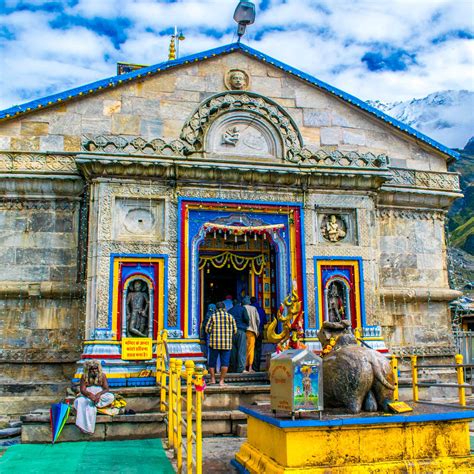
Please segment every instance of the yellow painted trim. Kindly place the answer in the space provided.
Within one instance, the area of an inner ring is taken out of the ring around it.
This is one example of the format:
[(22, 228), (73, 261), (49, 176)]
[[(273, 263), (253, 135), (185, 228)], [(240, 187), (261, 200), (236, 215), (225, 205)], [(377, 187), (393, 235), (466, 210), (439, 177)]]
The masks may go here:
[[(187, 203), (185, 208), (184, 221), (184, 235), (182, 236), (184, 243), (184, 250), (183, 254), (185, 271), (184, 280), (183, 296), (184, 302), (184, 323), (183, 334), (187, 337), (189, 329), (189, 313), (188, 309), (189, 297), (189, 286), (190, 262), (188, 246), (189, 234), (188, 236), (189, 224), (189, 210), (212, 210), (227, 211), (231, 209), (237, 212), (259, 212), (258, 206), (254, 206), (247, 204), (242, 204), (237, 207), (233, 206), (225, 207), (227, 206), (209, 204), (205, 205), (197, 203)], [(289, 223), (290, 257), (290, 273), (292, 281), (297, 279), (296, 270), (296, 251), (295, 247), (296, 237), (296, 231), (295, 222), (291, 223), (292, 213), (293, 209), (283, 208), (266, 209), (264, 213), (286, 215), (289, 217)], [(254, 282), (252, 280), (252, 284), (248, 287), (252, 287), (252, 293), (255, 294)], [(191, 340), (185, 338), (186, 343)], [(302, 294), (302, 289), (297, 290)]]
[(200, 270), (199, 269), (200, 275), (200, 299), (201, 303), (200, 314), (200, 322), (202, 323), (204, 320), (205, 313), (207, 310), (207, 308), (205, 308), (204, 301), (204, 272), (206, 271), (205, 267)]
[(114, 259), (113, 273), (110, 277), (114, 279), (113, 283), (112, 300), (112, 330), (114, 335), (113, 339), (117, 340), (118, 333), (117, 330), (118, 308), (118, 290), (119, 284), (118, 271), (120, 264), (120, 259), (116, 258), (118, 259)]
[[(119, 281), (118, 277), (120, 264), (129, 262), (146, 263), (154, 263), (158, 264), (158, 312), (157, 316), (158, 324), (158, 331), (162, 330), (164, 326), (164, 270), (165, 260), (161, 257), (116, 257), (114, 260), (113, 275), (110, 277), (114, 279), (113, 283), (112, 302), (112, 330), (115, 335), (113, 339), (117, 340), (119, 329), (117, 326), (118, 314), (118, 293)], [(145, 275), (141, 275), (148, 283), (152, 283), (150, 279)], [(125, 289), (127, 283), (131, 277), (130, 277), (125, 282), (124, 287)]]
[[(469, 420), (432, 421), (413, 423), (394, 423), (354, 425), (342, 426), (336, 428), (332, 426), (281, 428), (250, 416), (248, 416), (248, 438), (236, 455), (236, 459), (251, 473), (327, 473), (329, 468), (332, 473), (399, 472), (455, 472), (454, 468), (463, 468), (472, 467), (474, 459), (470, 454), (469, 439)], [(465, 469), (456, 472), (471, 472)]]
[[(360, 290), (360, 268), (359, 261), (355, 260), (317, 260), (317, 281), (318, 295), (316, 295), (319, 299), (319, 293), (322, 288), (322, 272), (321, 267), (324, 265), (331, 265), (335, 266), (339, 265), (344, 266), (349, 266), (354, 268), (355, 302), (357, 327), (361, 328), (361, 312), (360, 303), (361, 299)], [(323, 303), (321, 300), (318, 309), (319, 326), (322, 326), (324, 319)], [(381, 339), (373, 339), (376, 340), (383, 340)]]
[[(108, 379), (109, 378), (147, 378), (145, 377), (139, 377), (140, 372), (128, 373), (111, 373), (107, 374)], [(145, 369), (147, 370), (151, 370), (151, 373), (149, 377), (155, 377), (156, 371), (155, 369)], [(76, 373), (73, 378), (79, 378), (83, 375), (82, 374)], [(153, 387), (155, 386), (150, 386)]]
[[(296, 280), (296, 247), (295, 249), (296, 235), (295, 224), (290, 222), (289, 226), (290, 248), (290, 273), (292, 282)], [(298, 288), (298, 293), (302, 296), (302, 288)]]
[(188, 239), (189, 217), (189, 208), (186, 204), (184, 219), (185, 217), (184, 236), (184, 257), (185, 267), (183, 296), (184, 298), (184, 328), (182, 328), (184, 336), (188, 336), (189, 327), (188, 322), (189, 322), (188, 305), (189, 295), (188, 297), (189, 286), (189, 282), (190, 264), (188, 246)]

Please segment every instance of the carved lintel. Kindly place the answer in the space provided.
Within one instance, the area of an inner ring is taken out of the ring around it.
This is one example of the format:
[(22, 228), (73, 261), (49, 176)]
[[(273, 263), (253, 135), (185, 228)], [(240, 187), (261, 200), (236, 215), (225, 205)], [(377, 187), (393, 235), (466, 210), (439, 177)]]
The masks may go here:
[(377, 216), (382, 220), (387, 219), (393, 219), (426, 220), (435, 220), (444, 221), (446, 215), (446, 211), (437, 209), (418, 209), (398, 207), (391, 208), (387, 207), (379, 207), (376, 211)]
[(9, 173), (56, 174), (77, 174), (77, 170), (74, 159), (74, 154), (61, 154), (45, 153), (23, 152), (0, 152), (0, 172)]
[(393, 345), (389, 347), (392, 353), (400, 357), (408, 357), (414, 355), (425, 357), (452, 357), (455, 355), (456, 351), (455, 347), (451, 345), (429, 345), (407, 346), (403, 346)]
[(399, 302), (401, 301), (409, 303), (419, 301), (448, 302), (453, 300), (462, 296), (462, 292), (447, 288), (425, 288), (391, 287), (379, 288), (379, 294), (381, 298), (384, 298), (385, 302), (395, 301)]
[(300, 188), (304, 186), (330, 186), (346, 189), (378, 189), (388, 177), (385, 170), (368, 169), (355, 167), (349, 171), (337, 166), (331, 167), (328, 163), (323, 169), (310, 165), (299, 165), (288, 163), (266, 163), (262, 164), (244, 163), (230, 159), (220, 162), (196, 158), (181, 159), (169, 157), (152, 158), (148, 157), (133, 158), (108, 156), (99, 156), (92, 154), (82, 154), (76, 159), (77, 165), (87, 179), (111, 177), (135, 177), (148, 179), (157, 178), (172, 182), (183, 180), (199, 183), (207, 182), (211, 183), (222, 182), (239, 184), (246, 183), (267, 186), (294, 186)]
[(415, 170), (391, 167), (392, 179), (387, 182), (387, 186), (415, 187), (424, 188), (432, 190), (448, 191), (453, 192), (460, 192), (459, 174), (450, 172), (439, 172)]
[(164, 156), (185, 156), (188, 152), (186, 144), (179, 140), (168, 142), (160, 138), (156, 138), (148, 141), (139, 136), (135, 137), (126, 137), (119, 135), (104, 135), (94, 136), (84, 135), (82, 138), (82, 149), (91, 152), (99, 152), (113, 154), (132, 155), (136, 154)]

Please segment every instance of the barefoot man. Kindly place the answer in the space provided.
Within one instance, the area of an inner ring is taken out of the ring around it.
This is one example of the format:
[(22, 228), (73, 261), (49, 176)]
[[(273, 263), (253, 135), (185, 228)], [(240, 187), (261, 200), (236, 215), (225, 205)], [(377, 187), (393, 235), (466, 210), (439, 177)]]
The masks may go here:
[(216, 384), (215, 373), (218, 356), (220, 359), (221, 368), (220, 371), (220, 385), (224, 385), (224, 381), (229, 365), (233, 336), (237, 331), (235, 320), (225, 309), (225, 305), (222, 301), (216, 304), (217, 309), (212, 315), (206, 325), (205, 331), (210, 335), (209, 344), (210, 352), (208, 361), (210, 376), (210, 384)]

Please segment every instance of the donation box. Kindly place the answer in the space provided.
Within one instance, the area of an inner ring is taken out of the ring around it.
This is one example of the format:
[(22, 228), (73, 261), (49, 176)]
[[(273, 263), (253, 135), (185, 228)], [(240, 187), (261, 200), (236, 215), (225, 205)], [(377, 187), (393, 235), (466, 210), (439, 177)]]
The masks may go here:
[(298, 350), (288, 350), (274, 356), (270, 362), (271, 402), (271, 408), (273, 412), (280, 411), (290, 412), (293, 417), (295, 412), (310, 411), (323, 411), (322, 363), (322, 359), (306, 349)]

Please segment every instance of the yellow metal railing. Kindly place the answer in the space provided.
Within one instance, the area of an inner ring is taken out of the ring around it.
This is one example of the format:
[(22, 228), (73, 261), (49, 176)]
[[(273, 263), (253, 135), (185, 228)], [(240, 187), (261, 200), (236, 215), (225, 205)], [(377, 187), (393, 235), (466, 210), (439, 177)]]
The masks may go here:
[(398, 361), (397, 356), (393, 355), (391, 355), (390, 362), (391, 368), (393, 375), (393, 380), (394, 390), (393, 399), (396, 401), (400, 400), (399, 399), (399, 391), (398, 370)]
[[(459, 405), (466, 406), (466, 388), (474, 388), (474, 386), (465, 383), (464, 373), (464, 369), (474, 367), (470, 364), (463, 364), (463, 357), (460, 353), (455, 356), (455, 364), (443, 364), (418, 365), (417, 356), (415, 355), (411, 356), (411, 365), (413, 394), (413, 401), (417, 402), (420, 401), (419, 396), (419, 387), (428, 387), (432, 386), (439, 387), (449, 387), (458, 389), (458, 393)], [(455, 368), (457, 375), (457, 384), (437, 382), (433, 383), (429, 382), (418, 382), (418, 369), (426, 369), (428, 368), (432, 369), (435, 368)]]
[[(196, 367), (192, 360), (186, 360), (183, 367), (183, 359), (171, 358), (167, 368), (167, 351), (166, 347), (167, 335), (165, 330), (157, 337), (156, 382), (160, 389), (160, 410), (166, 414), (168, 442), (168, 448), (173, 449), (176, 460), (178, 473), (183, 473), (183, 454), (186, 453), (186, 473), (202, 474), (202, 419), (203, 381), (204, 371), (202, 367)], [(185, 396), (183, 396), (182, 385), (182, 379), (185, 379)], [(183, 444), (183, 430), (186, 434), (186, 442)], [(183, 415), (183, 404), (185, 408)], [(193, 428), (193, 419), (195, 423)]]

